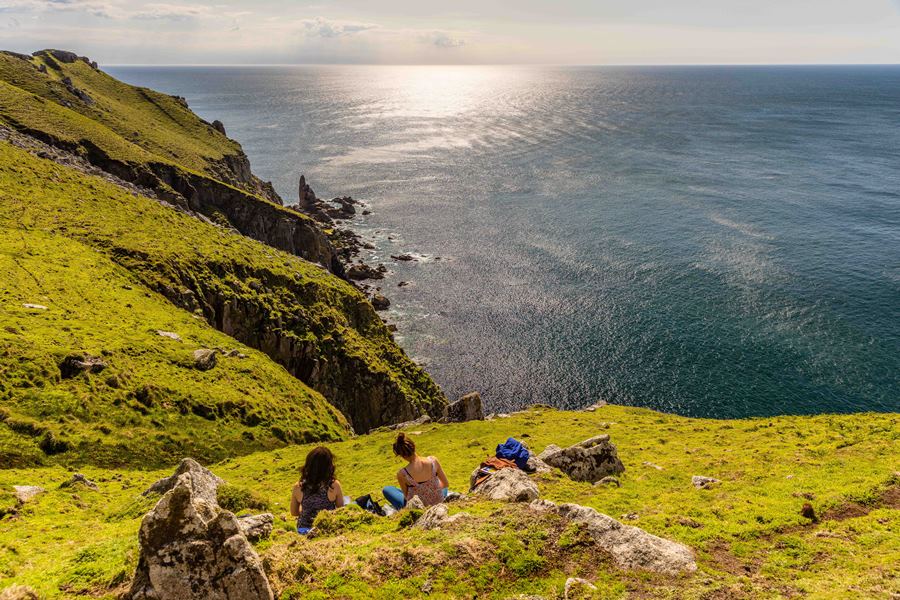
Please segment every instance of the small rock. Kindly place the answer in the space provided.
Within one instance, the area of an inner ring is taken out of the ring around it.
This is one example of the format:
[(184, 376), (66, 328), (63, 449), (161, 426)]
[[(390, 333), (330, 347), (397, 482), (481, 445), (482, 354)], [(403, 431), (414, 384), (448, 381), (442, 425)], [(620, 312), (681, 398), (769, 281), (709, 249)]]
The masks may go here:
[(447, 503), (467, 500), (467, 496), (458, 492), (449, 492), (445, 498), (444, 497), (444, 502)]
[(400, 281), (397, 285), (397, 287), (408, 287), (410, 284), (410, 282), (406, 281)]
[(662, 470), (664, 469), (660, 466), (655, 464), (647, 461), (644, 461), (642, 464), (645, 466), (658, 470)]
[(216, 366), (217, 362), (217, 351), (209, 349), (202, 348), (194, 351), (193, 354), (194, 367), (199, 370), (204, 371), (210, 370)]
[(386, 297), (379, 293), (375, 293), (370, 300), (375, 310), (387, 310), (390, 306), (390, 300)]
[(406, 253), (399, 255), (391, 255), (391, 258), (398, 261), (406, 262), (411, 261), (415, 261), (416, 259), (414, 256), (408, 253)]
[(0, 591), (0, 600), (40, 600), (40, 597), (34, 589), (28, 586), (16, 584), (12, 585)]
[(615, 487), (621, 487), (620, 481), (617, 477), (611, 476), (606, 476), (594, 484), (595, 488), (597, 486), (615, 485)]
[(60, 371), (62, 378), (66, 379), (74, 377), (83, 372), (93, 373), (97, 373), (101, 372), (108, 367), (108, 364), (100, 358), (85, 354), (74, 354), (66, 357), (59, 366)]
[(624, 520), (637, 520), (639, 517), (637, 513), (626, 513), (620, 517)]
[(38, 310), (45, 311), (43, 310), (48, 310), (48, 307), (40, 304), (24, 303), (23, 307), (27, 309)]
[(181, 342), (183, 340), (179, 334), (172, 332), (160, 330), (155, 331), (159, 336), (171, 339), (175, 341)]
[(365, 249), (369, 250), (373, 250), (376, 248), (375, 245), (369, 242), (366, 242), (361, 246)]
[(19, 503), (24, 504), (41, 493), (45, 492), (44, 488), (37, 486), (13, 486), (15, 497)]
[(696, 529), (698, 528), (702, 528), (702, 524), (691, 518), (687, 517), (679, 517), (677, 521), (679, 525)]
[(564, 588), (564, 600), (578, 600), (593, 598), (593, 592), (597, 590), (597, 587), (585, 579), (571, 577), (566, 580)]
[(691, 480), (694, 487), (700, 489), (706, 489), (711, 487), (716, 484), (721, 482), (717, 479), (713, 478), (704, 476), (700, 476), (694, 475)]
[(257, 542), (270, 536), (273, 527), (274, 517), (271, 513), (262, 513), (264, 514), (239, 516), (238, 521), (241, 531), (247, 538), (250, 542)]
[(362, 211), (362, 215), (366, 216), (372, 214), (372, 211), (367, 209), (366, 209)]
[(70, 480), (63, 483), (60, 487), (65, 488), (74, 487), (77, 485), (86, 487), (95, 491), (100, 490), (96, 483), (88, 479), (82, 473), (75, 473)]
[(382, 279), (384, 278), (384, 272), (374, 267), (360, 262), (349, 266), (346, 271), (347, 277), (353, 280)]
[(418, 495), (414, 495), (406, 504), (405, 508), (409, 509), (424, 510), (426, 507), (421, 499)]

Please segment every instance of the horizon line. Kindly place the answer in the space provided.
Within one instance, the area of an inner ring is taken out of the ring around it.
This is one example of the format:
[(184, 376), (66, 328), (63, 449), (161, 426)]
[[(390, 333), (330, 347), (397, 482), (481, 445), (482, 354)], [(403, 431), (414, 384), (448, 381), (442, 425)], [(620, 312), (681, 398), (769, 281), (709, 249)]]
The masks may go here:
[(900, 62), (867, 63), (863, 62), (833, 62), (759, 63), (752, 62), (738, 63), (576, 63), (376, 63), (354, 62), (308, 62), (290, 63), (283, 63), (111, 63), (100, 66), (115, 67), (267, 67), (336, 66), (366, 66), (464, 67), (802, 67), (872, 66), (871, 67), (900, 66)]

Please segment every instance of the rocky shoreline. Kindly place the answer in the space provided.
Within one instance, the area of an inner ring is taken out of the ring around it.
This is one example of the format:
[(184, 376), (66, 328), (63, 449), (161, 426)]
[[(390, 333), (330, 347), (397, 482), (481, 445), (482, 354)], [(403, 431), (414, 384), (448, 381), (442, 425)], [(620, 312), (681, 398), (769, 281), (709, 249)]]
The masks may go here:
[[(367, 204), (350, 196), (336, 197), (328, 201), (318, 197), (307, 181), (305, 175), (301, 174), (299, 179), (297, 204), (284, 207), (314, 219), (325, 233), (334, 249), (337, 260), (341, 262), (345, 278), (364, 293), (377, 311), (387, 310), (391, 305), (390, 299), (384, 295), (381, 285), (368, 283), (382, 281), (389, 272), (388, 266), (383, 263), (371, 264), (361, 258), (362, 250), (375, 250), (374, 244), (366, 241), (349, 224), (358, 214), (367, 215), (373, 213)], [(399, 254), (390, 254), (390, 260), (397, 262), (409, 262), (418, 261), (417, 257), (407, 251)], [(406, 287), (411, 284), (407, 281), (400, 281), (397, 287)], [(396, 331), (396, 325), (388, 325), (392, 331)]]

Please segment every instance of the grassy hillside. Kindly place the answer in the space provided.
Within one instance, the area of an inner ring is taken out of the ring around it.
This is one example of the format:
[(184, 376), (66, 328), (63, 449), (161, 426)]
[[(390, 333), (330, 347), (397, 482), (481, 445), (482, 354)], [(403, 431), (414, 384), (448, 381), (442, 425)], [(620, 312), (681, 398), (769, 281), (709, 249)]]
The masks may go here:
[[(227, 158), (243, 154), (240, 145), (196, 116), (181, 100), (155, 91), (126, 84), (93, 67), (83, 60), (63, 62), (45, 50), (29, 61), (7, 53), (0, 53), (0, 79), (8, 83), (0, 89), (0, 117), (21, 128), (49, 133), (71, 142), (88, 140), (116, 158), (141, 162), (156, 161), (179, 165), (256, 193), (258, 189), (247, 181), (239, 181), (225, 164)], [(88, 94), (90, 101), (83, 100), (70, 89), (80, 90)]]
[[(211, 468), (229, 482), (229, 498), (256, 496), (253, 505), (266, 505), (282, 520), (272, 539), (258, 545), (271, 580), (281, 598), (374, 598), (423, 597), (423, 585), (437, 598), (508, 598), (527, 593), (556, 598), (567, 576), (582, 576), (598, 583), (597, 598), (890, 598), (900, 592), (900, 462), (900, 414), (872, 414), (721, 421), (683, 418), (640, 409), (606, 406), (591, 414), (537, 409), (495, 421), (423, 426), (413, 433), (422, 452), (439, 455), (454, 489), (464, 489), (473, 468), (509, 435), (519, 436), (538, 451), (551, 442), (565, 446), (601, 432), (610, 434), (626, 467), (619, 488), (576, 483), (557, 473), (537, 478), (543, 498), (592, 506), (656, 534), (688, 544), (697, 551), (698, 573), (674, 578), (617, 570), (579, 531), (549, 517), (536, 518), (521, 507), (469, 500), (451, 509), (473, 515), (448, 528), (427, 533), (410, 529), (403, 518), (379, 519), (348, 508), (320, 519), (321, 535), (307, 540), (292, 533), (286, 500), (308, 446), (295, 446), (221, 462)], [(111, 594), (128, 579), (136, 561), (136, 534), (141, 516), (154, 502), (137, 495), (170, 468), (154, 472), (84, 469), (100, 486), (100, 492), (57, 488), (70, 475), (61, 467), (0, 471), (0, 490), (18, 484), (42, 485), (48, 489), (17, 516), (0, 521), (0, 586), (16, 581), (33, 586), (50, 598)], [(338, 458), (338, 475), (350, 495), (379, 491), (400, 465), (390, 454), (391, 433), (379, 433), (329, 445)], [(691, 475), (715, 476), (723, 482), (711, 490), (698, 490), (690, 484)], [(821, 520), (816, 524), (798, 514), (804, 502), (812, 503)]]
[[(288, 442), (340, 436), (345, 423), (318, 395), (260, 354), (213, 330), (202, 319), (207, 300), (267, 321), (278, 319), (284, 337), (307, 349), (311, 360), (332, 360), (358, 366), (357, 375), (391, 381), (410, 398), (411, 407), (433, 383), (393, 343), (386, 328), (358, 291), (316, 266), (220, 228), (214, 227), (106, 182), (0, 143), (0, 232), (2, 267), (0, 326), (0, 405), (9, 415), (0, 426), (4, 465), (50, 460), (104, 464), (156, 464), (187, 453), (219, 458)], [(111, 367), (102, 373), (62, 380), (59, 365), (66, 355), (80, 351), (103, 357)], [(250, 359), (222, 358), (218, 368), (204, 373), (190, 367), (191, 352), (199, 347), (237, 349)], [(198, 306), (196, 315), (177, 308), (157, 293), (189, 299)], [(179, 344), (155, 334), (156, 329), (177, 332), (184, 341)], [(142, 402), (136, 395), (150, 385), (153, 398)], [(48, 311), (24, 309), (24, 304), (44, 304)], [(196, 297), (191, 290), (205, 291), (206, 296)], [(245, 320), (245, 326), (256, 327), (257, 321)], [(50, 436), (61, 444), (43, 443)]]

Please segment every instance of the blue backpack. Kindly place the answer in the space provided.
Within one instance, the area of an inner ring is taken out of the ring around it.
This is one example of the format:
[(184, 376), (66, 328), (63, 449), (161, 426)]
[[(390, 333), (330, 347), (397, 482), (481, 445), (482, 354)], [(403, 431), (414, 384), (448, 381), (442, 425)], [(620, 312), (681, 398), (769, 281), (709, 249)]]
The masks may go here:
[(513, 461), (521, 470), (527, 470), (527, 464), (530, 454), (527, 448), (520, 442), (514, 438), (510, 437), (506, 442), (497, 446), (496, 451), (496, 457)]

